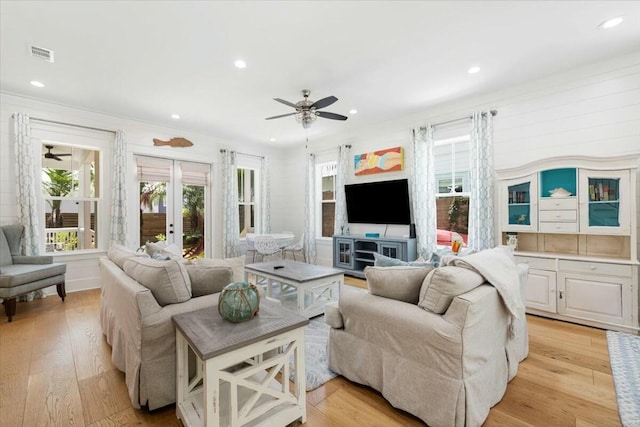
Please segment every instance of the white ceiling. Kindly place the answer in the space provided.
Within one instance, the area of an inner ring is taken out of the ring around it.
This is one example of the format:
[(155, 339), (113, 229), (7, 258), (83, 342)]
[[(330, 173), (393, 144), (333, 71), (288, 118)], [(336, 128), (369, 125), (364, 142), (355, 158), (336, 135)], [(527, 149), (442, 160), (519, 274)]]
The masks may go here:
[[(0, 7), (0, 90), (186, 130), (208, 134), (223, 140), (284, 145), (304, 140), (306, 133), (293, 116), (269, 121), (263, 118), (294, 111), (272, 100), (279, 97), (294, 103), (301, 99), (300, 89), (310, 89), (313, 101), (333, 94), (340, 100), (323, 110), (345, 115), (354, 107), (359, 111), (345, 122), (318, 118), (309, 131), (309, 137), (318, 138), (424, 110), (439, 103), (499, 89), (640, 49), (640, 1), (472, 1), (468, 2), (332, 1), (233, 2), (213, 1), (173, 2), (145, 1), (27, 2), (1, 0)], [(55, 51), (54, 65), (31, 57), (27, 51), (29, 43)], [(603, 20), (624, 14), (625, 22), (608, 31), (597, 28)], [(248, 63), (247, 69), (236, 69), (232, 63), (240, 57)], [(482, 67), (480, 72), (470, 76), (466, 71), (472, 64)], [(47, 85), (41, 90), (28, 84), (35, 79)], [(172, 112), (182, 116), (179, 121), (170, 118)]]

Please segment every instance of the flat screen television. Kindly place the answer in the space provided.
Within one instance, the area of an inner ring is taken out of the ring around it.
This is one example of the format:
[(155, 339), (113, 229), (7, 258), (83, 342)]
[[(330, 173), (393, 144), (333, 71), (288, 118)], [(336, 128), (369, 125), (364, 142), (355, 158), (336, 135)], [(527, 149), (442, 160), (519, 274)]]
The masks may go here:
[(348, 219), (349, 223), (387, 224), (406, 225), (411, 223), (408, 183), (407, 179), (373, 182), (345, 185), (345, 191)]

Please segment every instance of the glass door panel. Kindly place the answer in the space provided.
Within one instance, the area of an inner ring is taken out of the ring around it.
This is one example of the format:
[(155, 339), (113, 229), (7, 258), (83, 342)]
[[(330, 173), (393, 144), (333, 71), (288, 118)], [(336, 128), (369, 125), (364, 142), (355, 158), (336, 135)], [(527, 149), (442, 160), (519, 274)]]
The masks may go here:
[(508, 224), (513, 225), (531, 225), (531, 195), (530, 182), (525, 182), (517, 185), (508, 186)]
[(620, 179), (604, 178), (588, 178), (589, 198), (589, 215), (588, 219), (590, 227), (596, 226), (619, 227), (620, 225), (619, 217), (620, 213), (620, 196), (619, 192), (620, 186)]

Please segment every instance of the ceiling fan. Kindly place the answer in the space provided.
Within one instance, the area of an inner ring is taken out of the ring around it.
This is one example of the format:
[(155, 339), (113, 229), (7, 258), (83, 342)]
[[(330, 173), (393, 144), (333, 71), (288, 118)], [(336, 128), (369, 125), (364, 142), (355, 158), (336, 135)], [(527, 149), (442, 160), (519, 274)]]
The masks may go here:
[(59, 157), (61, 156), (69, 156), (73, 155), (71, 153), (67, 153), (55, 154), (50, 151), (55, 147), (51, 145), (45, 145), (45, 147), (49, 150), (45, 153), (44, 154), (44, 158), (47, 159), (54, 159), (60, 161), (64, 160)]
[(296, 112), (265, 118), (268, 120), (295, 115), (297, 121), (301, 123), (305, 129), (309, 128), (316, 119), (318, 117), (335, 120), (347, 120), (348, 117), (339, 114), (317, 110), (319, 110), (328, 106), (339, 100), (334, 96), (329, 96), (314, 102), (308, 99), (310, 91), (305, 89), (301, 91), (304, 99), (294, 104), (288, 101), (278, 98), (274, 98), (274, 100), (281, 103), (296, 109)]

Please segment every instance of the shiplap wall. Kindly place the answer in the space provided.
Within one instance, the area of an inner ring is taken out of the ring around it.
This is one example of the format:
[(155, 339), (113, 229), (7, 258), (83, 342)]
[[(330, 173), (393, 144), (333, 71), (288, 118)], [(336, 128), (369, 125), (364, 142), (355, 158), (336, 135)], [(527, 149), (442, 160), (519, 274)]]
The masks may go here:
[[(272, 159), (272, 230), (288, 229), (300, 235), (304, 227), (304, 177), (306, 153), (311, 152), (325, 153), (341, 144), (352, 144), (351, 154), (357, 154), (400, 145), (405, 148), (405, 155), (409, 155), (410, 129), (428, 122), (435, 123), (469, 115), (472, 111), (498, 110), (494, 129), (495, 165), (497, 169), (518, 166), (532, 161), (556, 156), (577, 154), (598, 157), (640, 153), (640, 51), (508, 89), (441, 105), (410, 116), (390, 119), (367, 128), (357, 127), (357, 116), (349, 119), (352, 129), (338, 136), (284, 148), (241, 146), (240, 151), (259, 155), (270, 154)], [(28, 99), (0, 93), (0, 225), (15, 221), (15, 182), (10, 138), (11, 114), (19, 110), (38, 117), (110, 129), (123, 129), (127, 135), (129, 157), (135, 154), (164, 155), (182, 160), (197, 161), (208, 159), (214, 164), (214, 194), (222, 195), (218, 163), (220, 148), (236, 148), (236, 144), (205, 135), (160, 127), (136, 121)], [(71, 266), (69, 278), (78, 278), (77, 288), (84, 286), (97, 276), (95, 258), (78, 259), (77, 267)], [(173, 136), (185, 136), (196, 144), (191, 150), (162, 149), (152, 146), (152, 138), (166, 139)], [(221, 202), (217, 199), (213, 201), (214, 256), (221, 254)], [(351, 167), (347, 183), (403, 178), (407, 176), (407, 170), (356, 178)], [(318, 263), (328, 265), (332, 262), (331, 239), (319, 239), (317, 243)], [(351, 226), (352, 233), (384, 232), (384, 226), (374, 225)], [(397, 227), (387, 229), (387, 235), (402, 236), (408, 233), (407, 227)]]
[[(499, 110), (494, 120), (494, 164), (496, 169), (510, 168), (541, 159), (570, 155), (583, 155), (601, 158), (622, 155), (640, 155), (640, 51), (497, 92), (444, 104), (415, 115), (387, 121), (370, 128), (347, 132), (339, 137), (314, 142), (310, 150), (320, 151), (341, 144), (352, 144), (352, 154), (356, 154), (399, 145), (409, 148), (409, 130), (427, 122), (436, 123), (470, 115), (473, 111)], [(328, 265), (332, 259), (332, 249), (329, 241), (320, 238), (317, 243), (318, 261)], [(347, 183), (384, 179), (394, 179), (405, 176), (406, 170), (401, 173), (381, 174), (363, 179), (350, 175)], [(380, 232), (380, 226), (351, 226), (352, 233), (359, 234), (368, 231)], [(290, 219), (297, 220), (297, 227), (303, 228), (303, 208), (295, 212), (288, 212)], [(297, 164), (289, 171), (303, 177), (304, 169)], [(405, 235), (407, 230), (401, 228), (386, 232), (390, 235)], [(303, 206), (302, 201), (291, 206)], [(405, 157), (405, 166), (410, 162)], [(404, 156), (411, 154), (407, 149)], [(292, 178), (290, 182), (300, 181)]]
[[(25, 98), (9, 94), (1, 93), (0, 98), (0, 225), (16, 223), (15, 164), (12, 139), (12, 123), (11, 115), (16, 112), (24, 112), (33, 117), (113, 130), (122, 129), (126, 136), (129, 177), (128, 183), (129, 227), (129, 246), (135, 248), (137, 244), (139, 211), (138, 211), (134, 156), (138, 154), (155, 156), (187, 161), (212, 163), (212, 192), (211, 215), (212, 233), (210, 253), (215, 257), (220, 257), (222, 253), (222, 197), (223, 193), (219, 149), (224, 148), (233, 149), (258, 156), (269, 155), (274, 172), (281, 170), (282, 151), (269, 146), (259, 147), (249, 146), (241, 141), (229, 142), (211, 136), (194, 133), (179, 129), (168, 128), (133, 120)], [(99, 287), (99, 276), (98, 259), (104, 252), (91, 253), (56, 254), (56, 261), (67, 263), (66, 287), (68, 292)], [(272, 225), (276, 231), (282, 228), (280, 213), (283, 209), (286, 191), (280, 185), (274, 185), (272, 192)], [(194, 146), (187, 148), (153, 147), (153, 138), (167, 140), (177, 136), (185, 137), (193, 142)], [(110, 188), (102, 188), (106, 197), (102, 213), (107, 215), (110, 211)], [(278, 184), (281, 177), (275, 175), (274, 182)], [(110, 182), (108, 170), (104, 180)], [(46, 291), (55, 294), (55, 287)], [(102, 239), (108, 239), (108, 235), (103, 235)]]

